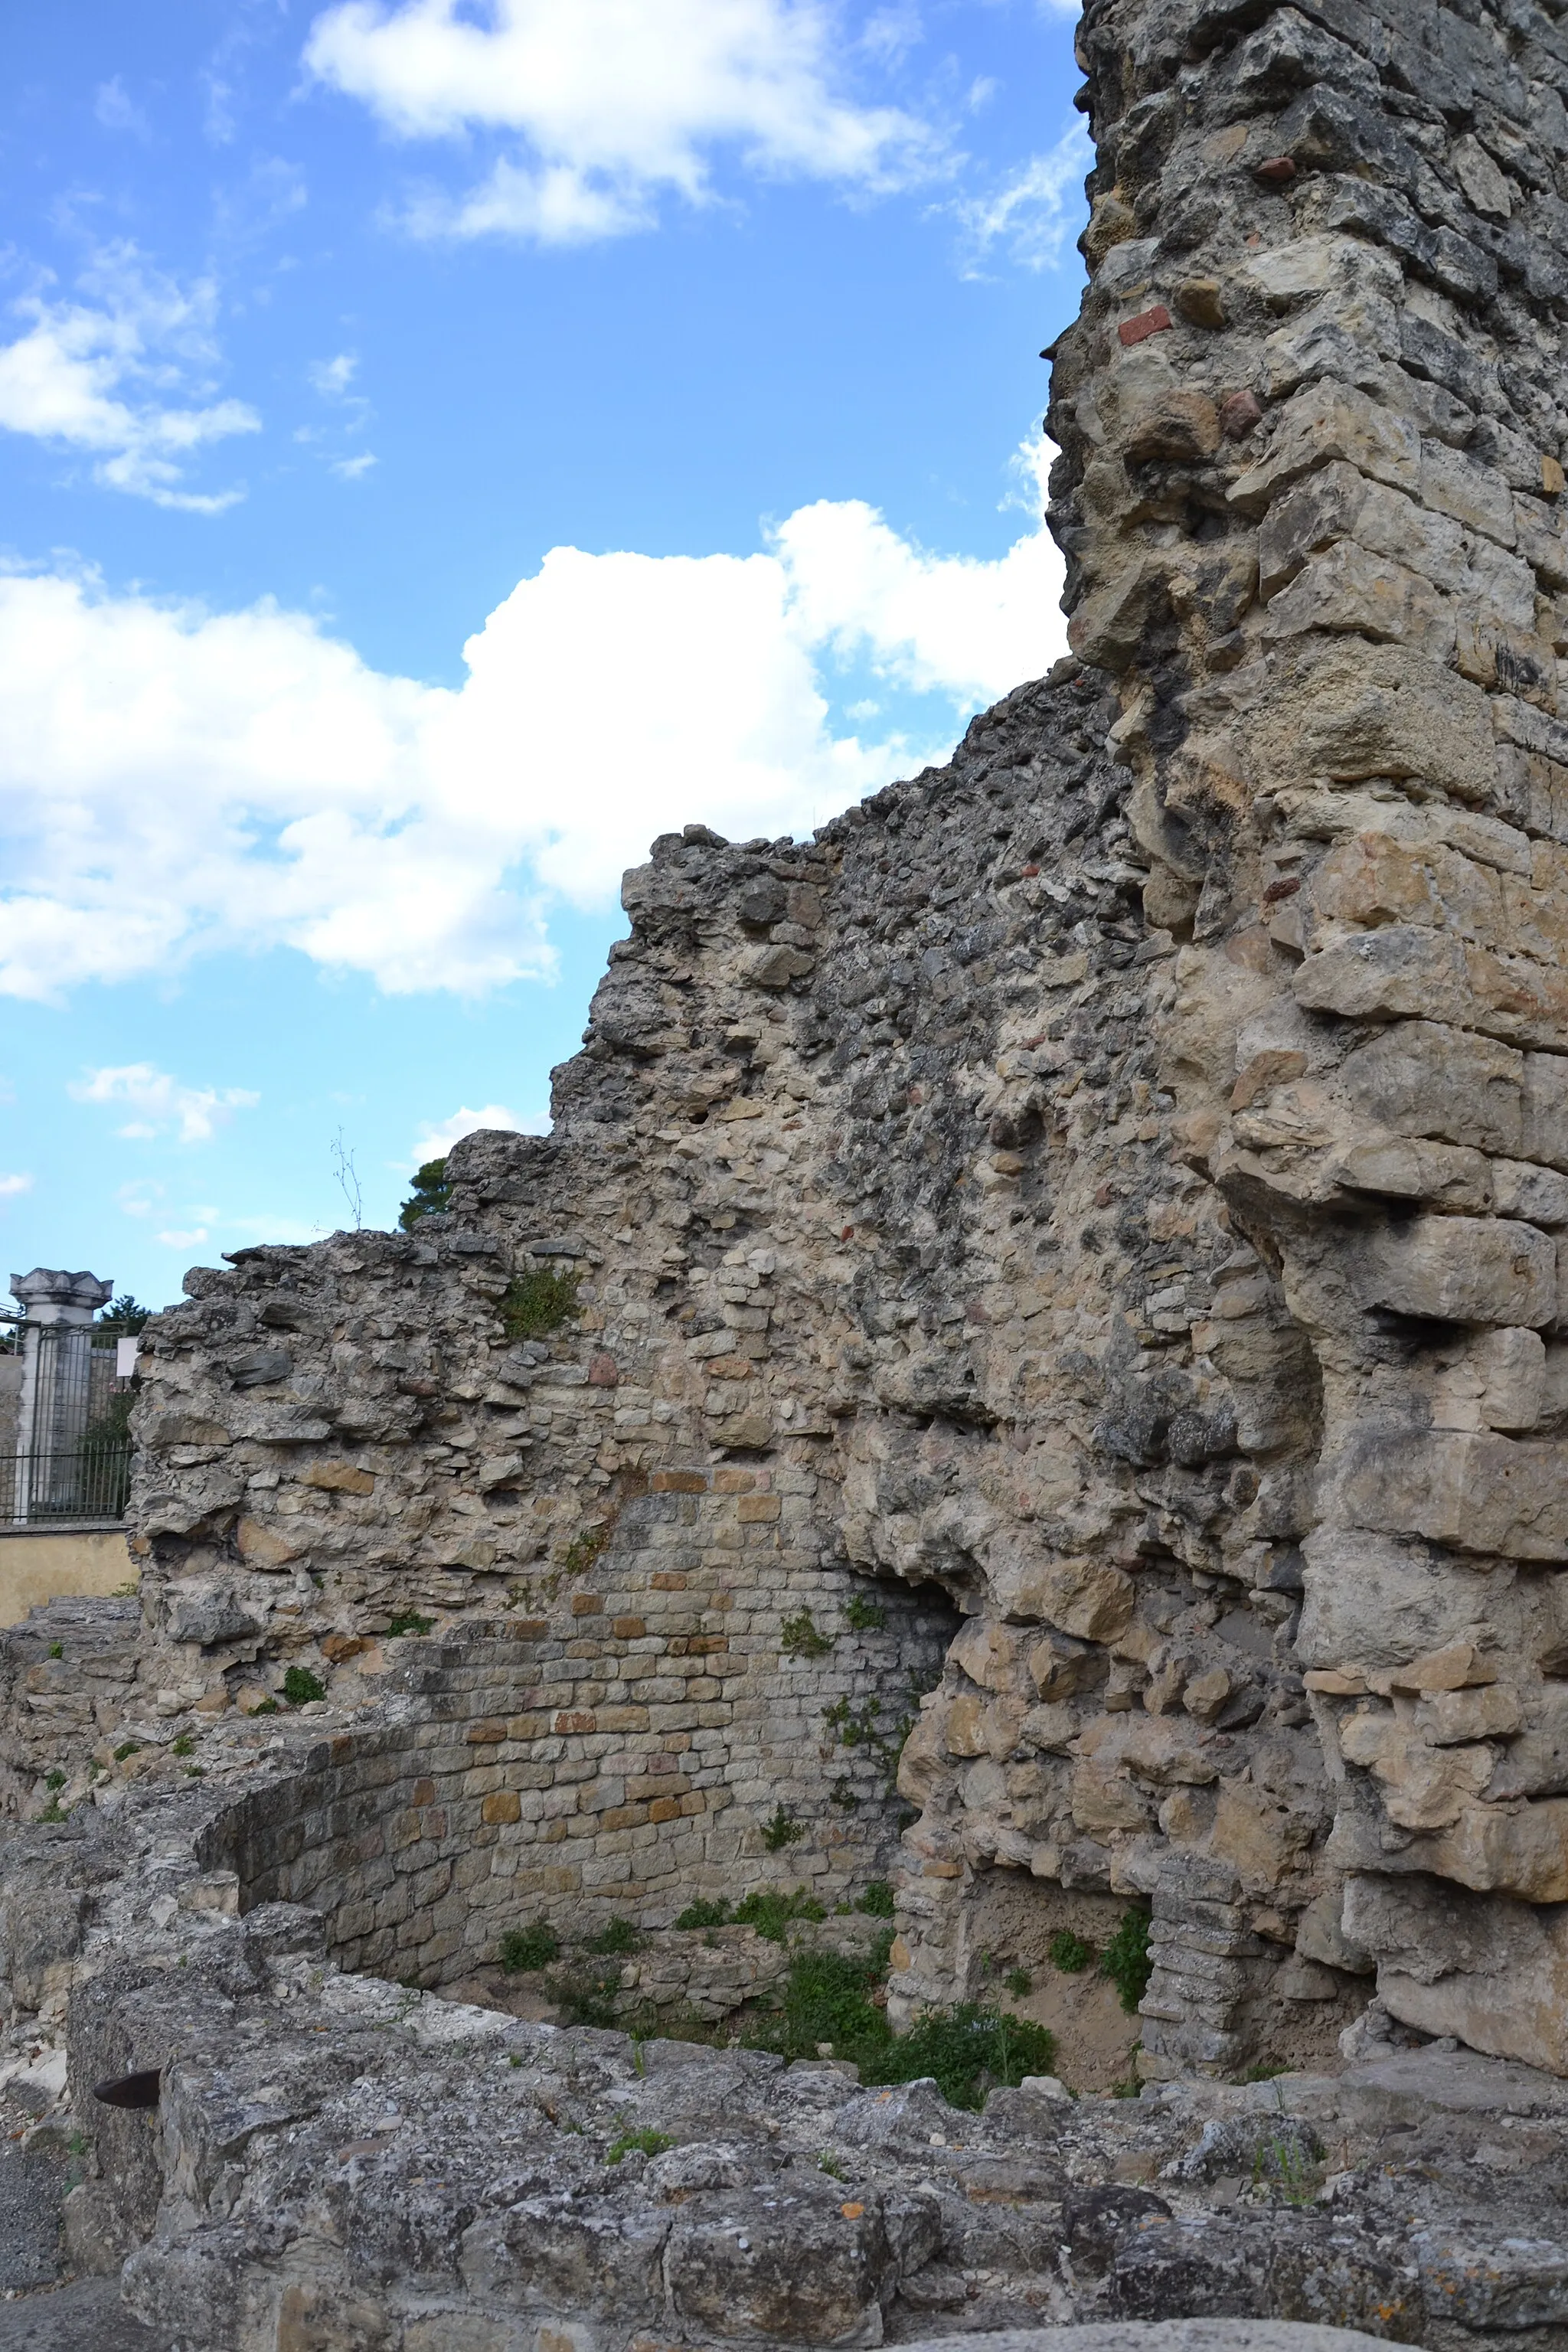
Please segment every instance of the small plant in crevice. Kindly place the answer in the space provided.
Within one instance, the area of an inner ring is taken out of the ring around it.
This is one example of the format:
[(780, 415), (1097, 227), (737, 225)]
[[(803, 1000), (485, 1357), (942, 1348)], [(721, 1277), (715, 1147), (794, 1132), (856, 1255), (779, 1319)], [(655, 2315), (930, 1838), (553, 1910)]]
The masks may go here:
[(500, 1966), (508, 1974), (531, 1972), (550, 1965), (559, 1957), (560, 1941), (547, 1921), (538, 1920), (508, 1931), (500, 1937), (498, 1951)]
[(883, 1880), (873, 1880), (868, 1883), (855, 1905), (856, 1910), (866, 1916), (890, 1920), (894, 1916), (894, 1896), (890, 1883)]
[(66, 1785), (68, 1775), (64, 1770), (57, 1768), (46, 1774), (45, 1784), (51, 1791), (57, 1791)]
[(568, 1544), (563, 1560), (563, 1568), (568, 1575), (576, 1575), (584, 1572), (604, 1551), (611, 1539), (612, 1528), (606, 1522), (580, 1531)]
[(514, 1276), (498, 1305), (506, 1339), (513, 1342), (547, 1336), (574, 1319), (580, 1310), (577, 1294), (581, 1276), (574, 1271), (561, 1273), (543, 1265)]
[(762, 1843), (768, 1853), (778, 1853), (804, 1840), (806, 1834), (805, 1827), (781, 1801), (776, 1805), (773, 1812), (762, 1830)]
[(708, 1929), (731, 1923), (731, 1906), (727, 1901), (700, 1899), (685, 1908), (673, 1923), (678, 1930)]
[(191, 1736), (183, 1734), (172, 1742), (171, 1752), (174, 1756), (181, 1758), (188, 1757), (195, 1752), (195, 1741)]
[(828, 2151), (822, 2151), (817, 2158), (817, 2169), (841, 2182), (847, 2182), (849, 2176), (842, 2163)]
[(844, 1606), (843, 1614), (845, 1626), (854, 1632), (874, 1632), (883, 1630), (886, 1624), (886, 1610), (882, 1605), (858, 1592), (851, 1595)]
[(624, 2134), (611, 2144), (605, 2155), (605, 2165), (618, 2165), (630, 2152), (637, 2151), (651, 2158), (667, 2150), (676, 2144), (670, 2137), (652, 2127), (647, 2127)]
[(857, 1810), (859, 1802), (858, 1796), (847, 1776), (842, 1776), (832, 1784), (829, 1793), (830, 1801), (837, 1809), (847, 1811)]
[(1060, 1929), (1052, 1934), (1047, 1948), (1051, 1965), (1059, 1971), (1071, 1974), (1081, 1973), (1091, 1966), (1098, 1957), (1095, 1948), (1068, 1929)]
[(47, 1654), (47, 1657), (52, 1660), (63, 1658), (64, 1654), (63, 1643), (58, 1641), (49, 1645)]
[(1124, 2012), (1135, 2013), (1148, 1984), (1153, 1964), (1150, 1950), (1150, 1914), (1132, 1906), (1125, 1912), (1100, 1960), (1100, 1971), (1116, 1986)]
[(766, 1939), (783, 1943), (786, 1927), (795, 1920), (822, 1921), (826, 1916), (825, 1906), (801, 1886), (787, 1894), (776, 1889), (752, 1888), (733, 1912), (733, 1925), (751, 1926)]
[(604, 2028), (616, 2023), (615, 1999), (621, 1990), (620, 1966), (612, 1960), (602, 1960), (596, 1968), (564, 1967), (552, 1973), (549, 1986), (565, 2024)]
[(427, 1635), (434, 1628), (435, 1620), (411, 1609), (395, 1613), (390, 1619), (387, 1629), (388, 1638)]
[(1047, 2029), (972, 2003), (930, 2012), (905, 2034), (895, 2035), (886, 2019), (883, 1990), (893, 1931), (889, 1927), (863, 1958), (814, 1949), (795, 1954), (776, 2017), (756, 2036), (756, 2045), (789, 2058), (811, 2058), (828, 2047), (834, 2056), (858, 2064), (864, 2085), (897, 2084), (931, 2076), (950, 2105), (977, 2111), (993, 2087), (1016, 2086), (1026, 2074), (1052, 2073), (1056, 2042)]
[(1022, 1967), (1016, 1967), (1005, 1974), (1002, 1979), (1005, 1990), (1016, 1998), (1026, 1997), (1033, 1990), (1033, 1979), (1029, 1970)]
[(296, 1706), (324, 1699), (326, 1696), (326, 1687), (311, 1670), (299, 1665), (292, 1665), (286, 1670), (283, 1681), (283, 1696), (289, 1705)]
[(834, 1636), (816, 1627), (810, 1608), (804, 1608), (783, 1621), (780, 1631), (780, 1647), (783, 1654), (792, 1658), (813, 1659), (828, 1654), (834, 1647)]
[(626, 1955), (640, 1948), (642, 1938), (634, 1923), (625, 1916), (615, 1916), (598, 1933), (586, 1940), (585, 1948), (591, 1953), (600, 1956)]
[(122, 1763), (131, 1756), (140, 1752), (141, 1743), (134, 1739), (127, 1739), (116, 1747), (113, 1751), (114, 1761)]

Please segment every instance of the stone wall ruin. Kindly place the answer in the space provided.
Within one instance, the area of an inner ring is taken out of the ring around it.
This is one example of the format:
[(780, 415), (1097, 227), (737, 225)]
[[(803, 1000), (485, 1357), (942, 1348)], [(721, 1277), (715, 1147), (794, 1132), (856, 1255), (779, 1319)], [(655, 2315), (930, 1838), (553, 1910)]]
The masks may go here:
[[(693, 1895), (806, 1880), (837, 1902), (878, 1874), (896, 1881), (895, 2014), (970, 1993), (995, 1906), (1142, 1896), (1155, 1918), (1140, 2065), (1154, 2079), (1326, 2052), (1371, 1995), (1407, 2026), (1568, 2074), (1568, 1454), (1557, 1236), (1568, 1224), (1568, 723), (1556, 714), (1568, 620), (1563, 333), (1568, 299), (1568, 36), (1552, 9), (1483, 0), (1089, 0), (1079, 36), (1096, 151), (1083, 312), (1054, 352), (1052, 524), (1068, 556), (1072, 660), (974, 721), (951, 764), (880, 793), (800, 844), (667, 835), (625, 887), (628, 917), (544, 1139), (483, 1134), (453, 1151), (451, 1207), (409, 1233), (243, 1253), (150, 1328), (136, 1508), (144, 1629), (120, 1698), (91, 1697), (13, 1641), (12, 1799), (36, 1812), (66, 1724), (223, 1746), (304, 1664), (346, 1724), (405, 1672), (411, 1620), (496, 1632), (445, 1717), (466, 1832), (440, 1887), (347, 1889), (357, 1963), (447, 1983), (508, 1911), (628, 1916), (663, 1931)], [(567, 1319), (518, 1340), (518, 1286), (577, 1275)]]

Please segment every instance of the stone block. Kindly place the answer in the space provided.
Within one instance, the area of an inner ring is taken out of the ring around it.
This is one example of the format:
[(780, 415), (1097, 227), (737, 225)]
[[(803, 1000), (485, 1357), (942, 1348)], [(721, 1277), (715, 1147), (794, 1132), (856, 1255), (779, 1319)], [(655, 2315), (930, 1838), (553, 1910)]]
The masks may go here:
[(1366, 1306), (1432, 1320), (1539, 1328), (1556, 1318), (1556, 1253), (1552, 1239), (1518, 1221), (1422, 1215), (1402, 1228), (1390, 1227), (1368, 1238), (1358, 1254), (1358, 1291)]
[(1568, 1171), (1568, 1055), (1534, 1053), (1525, 1055), (1522, 1080), (1520, 1157)]
[(1269, 604), (1266, 635), (1278, 639), (1314, 630), (1359, 633), (1374, 640), (1413, 645), (1437, 660), (1446, 659), (1456, 645), (1456, 612), (1442, 593), (1418, 574), (1387, 556), (1369, 551), (1353, 540), (1342, 539), (1322, 553), (1312, 555)]
[[(1415, 1534), (1459, 1550), (1523, 1560), (1568, 1560), (1568, 1444), (1522, 1441), (1488, 1433), (1471, 1434), (1394, 1430), (1365, 1433), (1348, 1446), (1334, 1480), (1335, 1498), (1352, 1526), (1394, 1534)], [(1346, 1625), (1337, 1655), (1356, 1655), (1354, 1622)], [(1456, 1607), (1464, 1608), (1462, 1588), (1453, 1595)]]
[[(1398, 1135), (1438, 1138), (1484, 1152), (1517, 1155), (1524, 1150), (1521, 1104), (1525, 1056), (1498, 1041), (1429, 1021), (1409, 1020), (1391, 1025), (1370, 1044), (1352, 1053), (1342, 1066), (1342, 1084), (1357, 1114)], [(1568, 1096), (1565, 1092), (1564, 1139), (1568, 1142)]]
[(1332, 644), (1304, 653), (1290, 676), (1283, 677), (1249, 719), (1247, 751), (1253, 776), (1262, 788), (1276, 790), (1325, 777), (1344, 783), (1375, 777), (1416, 778), (1468, 802), (1486, 803), (1495, 792), (1495, 736), (1487, 698), (1480, 688), (1413, 646)]
[(1260, 515), (1275, 497), (1304, 475), (1336, 460), (1345, 460), (1363, 474), (1409, 493), (1420, 494), (1422, 479), (1421, 435), (1413, 423), (1344, 383), (1325, 379), (1297, 392), (1284, 407), (1273, 442), (1258, 464), (1239, 478), (1227, 494), (1231, 502), (1242, 514)]
[(1466, 540), (1459, 525), (1448, 518), (1431, 514), (1405, 494), (1370, 480), (1352, 466), (1340, 460), (1307, 477), (1293, 491), (1268, 509), (1258, 536), (1259, 593), (1268, 602), (1292, 580), (1310, 556), (1342, 540), (1355, 539), (1365, 551), (1392, 559), (1440, 588), (1457, 592), (1464, 577)]
[(1351, 1018), (1426, 1018), (1456, 1027), (1469, 1027), (1517, 1045), (1560, 1052), (1568, 1047), (1568, 976), (1529, 959), (1471, 946), (1447, 933), (1409, 924), (1391, 924), (1380, 929), (1342, 940), (1306, 957), (1292, 983), (1296, 1001), (1306, 1010), (1331, 1012)]
[(1430, 439), (1422, 446), (1420, 472), (1420, 495), (1426, 507), (1453, 519), (1468, 529), (1481, 533), (1504, 548), (1512, 548), (1518, 541), (1513, 493), (1501, 474)]

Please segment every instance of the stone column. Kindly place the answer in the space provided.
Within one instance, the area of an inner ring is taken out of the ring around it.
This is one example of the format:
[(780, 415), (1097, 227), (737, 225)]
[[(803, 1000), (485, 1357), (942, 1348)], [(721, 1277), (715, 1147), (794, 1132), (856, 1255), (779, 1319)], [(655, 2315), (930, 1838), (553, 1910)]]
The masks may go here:
[(1184, 1151), (1282, 1282), (1321, 1380), (1321, 1435), (1298, 1647), (1338, 1795), (1331, 1859), (1351, 1882), (1342, 1928), (1378, 1958), (1382, 1998), (1408, 2021), (1568, 2071), (1568, 1348), (1560, 1338), (1559, 1238), (1568, 1225), (1568, 727), (1558, 711), (1567, 621), (1568, 37), (1548, 13), (1405, 0), (1311, 0), (1267, 11), (1215, 0), (1089, 0), (1079, 38), (1097, 149), (1084, 310), (1055, 356), (1053, 522), (1068, 557), (1072, 644), (1119, 680), (1118, 756), (1132, 770), (1134, 828), (1153, 862), (1144, 906), (1180, 944), (1163, 1039)]
[[(70, 1378), (68, 1331), (88, 1331), (94, 1315), (112, 1297), (112, 1283), (85, 1271), (71, 1273), (37, 1267), (28, 1274), (12, 1276), (10, 1288), (25, 1314), (23, 1370), (17, 1437), (19, 1459), (14, 1509), (17, 1520), (28, 1519), (36, 1500), (48, 1498), (49, 1463), (80, 1444), (89, 1415), (89, 1381)], [(73, 1344), (83, 1349), (90, 1348), (89, 1338)]]

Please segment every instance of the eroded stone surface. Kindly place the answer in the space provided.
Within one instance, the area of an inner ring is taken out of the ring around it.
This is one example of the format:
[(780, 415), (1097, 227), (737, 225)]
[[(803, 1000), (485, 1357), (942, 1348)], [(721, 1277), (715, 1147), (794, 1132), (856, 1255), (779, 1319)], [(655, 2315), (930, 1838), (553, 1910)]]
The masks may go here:
[[(799, 845), (668, 835), (637, 873), (582, 1054), (557, 1073), (552, 1138), (471, 1137), (450, 1156), (451, 1207), (406, 1234), (244, 1253), (149, 1329), (136, 1504), (142, 1612), (43, 1618), (5, 1636), (7, 1807), (47, 1825), (9, 1864), (4, 1935), (16, 2023), (91, 2009), (117, 1879), (173, 1798), (224, 1808), (196, 1901), (165, 1888), (155, 1933), (205, 1937), (203, 1906), (311, 1906), (331, 1965), (452, 1988), (522, 1918), (633, 1918), (655, 1938), (647, 1999), (720, 2018), (757, 1988), (756, 1955), (734, 1942), (680, 1956), (680, 1910), (771, 1882), (843, 1900), (885, 1874), (897, 1889), (891, 2015), (982, 1990), (995, 1949), (1034, 1950), (1077, 1904), (1148, 1904), (1154, 1969), (1141, 2011), (1146, 2081), (1332, 2053), (1377, 1985), (1369, 2019), (1568, 2075), (1567, 1357), (1558, 1255), (1568, 1230), (1568, 726), (1557, 712), (1568, 618), (1563, 406), (1568, 51), (1552, 13), (1477, 0), (1089, 0), (1078, 35), (1097, 151), (1083, 312), (1055, 352), (1052, 501), (1078, 658), (974, 721), (950, 766), (890, 789)], [(1429, 2331), (1557, 2326), (1558, 2242), (1532, 2207), (1509, 2252), (1401, 2169), (1397, 2224), (1367, 2175), (1348, 2207), (1271, 2208), (1264, 2241), (1180, 2203), (1108, 2257), (1117, 2310), (1215, 2307), (1262, 2266), (1314, 2318), (1415, 2310)], [(793, 2264), (725, 2272), (775, 2175), (746, 2155), (669, 2211), (593, 2174), (581, 2222), (535, 2233), (556, 2300), (700, 2333), (726, 2302), (767, 2335)], [(318, 2328), (375, 2342), (388, 2277), (289, 2278), (201, 2171), (137, 2175), (123, 2145), (139, 2278), (262, 2300), (212, 2326)], [(858, 2341), (925, 2275), (930, 2309), (965, 2270), (967, 2240), (913, 2267), (880, 2176), (839, 2231), (814, 2177), (788, 2210), (822, 2252), (808, 2335)], [(504, 2299), (522, 2256), (474, 2182), (472, 2277), (446, 2220), (441, 2293)], [(1557, 2127), (1458, 2147), (1426, 2120), (1443, 2162), (1551, 2178)], [(1055, 2116), (1039, 2166), (1079, 2127), (1139, 2133), (1224, 2093), (1184, 2091), (1130, 2117)], [(275, 1717), (290, 1666), (322, 1685), (317, 1754)], [(1026, 2212), (987, 2276), (1045, 2277), (1049, 2225)], [(89, 1807), (103, 1834), (61, 1872), (47, 1821)], [(187, 2037), (192, 2132), (223, 2089)], [(1144, 2188), (1097, 2141), (1094, 2191)], [(1019, 2166), (1044, 2095), (1007, 2116)], [(278, 2170), (268, 2208), (305, 2213), (305, 2190)], [(261, 1975), (213, 2000), (268, 2003)], [(1082, 2222), (1100, 2261), (1111, 2206)]]

